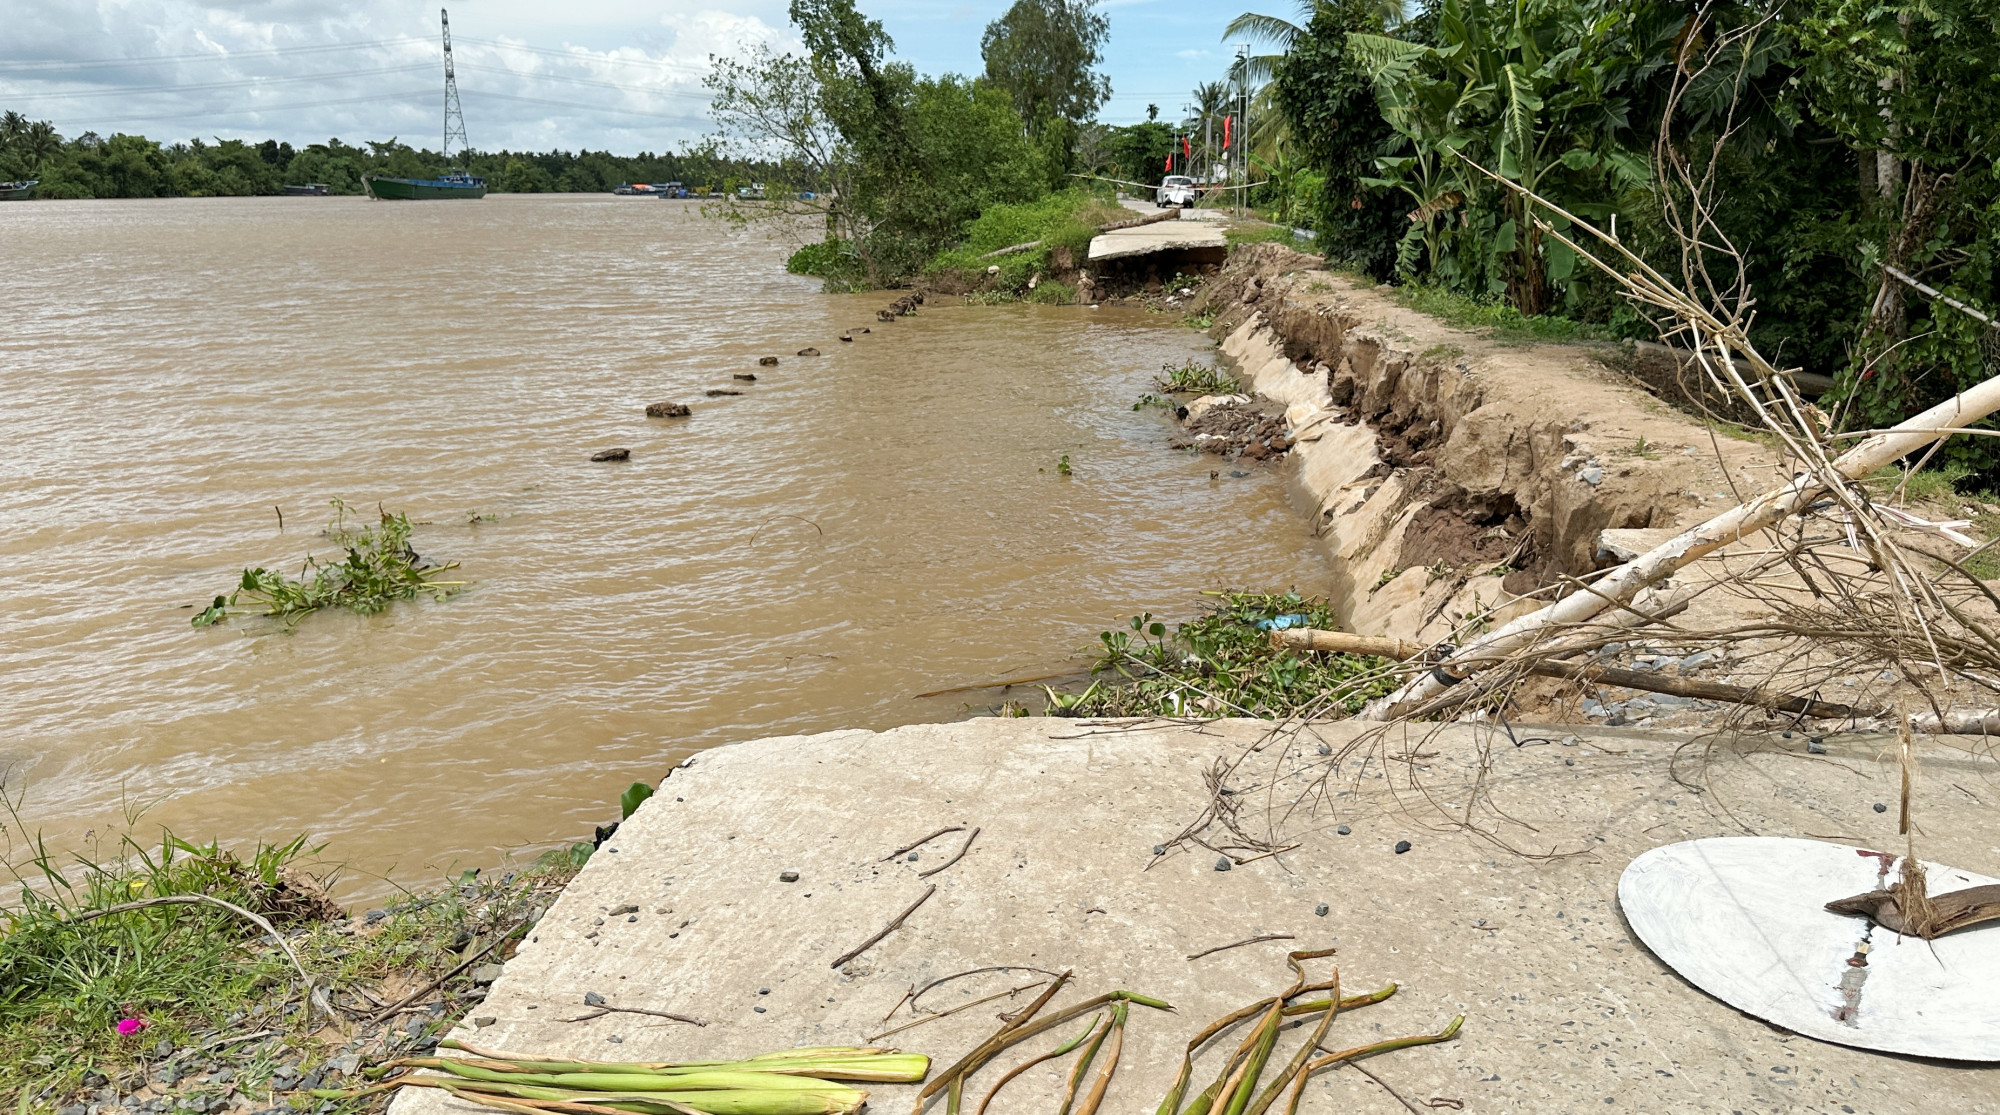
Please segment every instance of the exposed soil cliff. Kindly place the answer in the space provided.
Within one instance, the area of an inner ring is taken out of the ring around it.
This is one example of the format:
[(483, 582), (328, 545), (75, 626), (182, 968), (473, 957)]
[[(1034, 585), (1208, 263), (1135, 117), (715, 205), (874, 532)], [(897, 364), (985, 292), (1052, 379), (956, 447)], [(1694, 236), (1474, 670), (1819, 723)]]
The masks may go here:
[(1440, 639), (1467, 616), (1598, 567), (1601, 554), (1649, 537), (1605, 532), (1665, 532), (1699, 520), (1736, 501), (1732, 490), (1761, 490), (1774, 480), (1775, 458), (1756, 443), (1711, 433), (1699, 420), (1666, 406), (1615, 364), (1626, 363), (1615, 346), (1513, 346), (1441, 324), (1278, 244), (1258, 244), (1239, 251), (1194, 299), (1193, 308), (1216, 314), (1212, 330), (1248, 388), (1285, 407), (1300, 481), (1317, 505), (1321, 531), (1335, 555), (1342, 616), (1352, 630), (1424, 640)]

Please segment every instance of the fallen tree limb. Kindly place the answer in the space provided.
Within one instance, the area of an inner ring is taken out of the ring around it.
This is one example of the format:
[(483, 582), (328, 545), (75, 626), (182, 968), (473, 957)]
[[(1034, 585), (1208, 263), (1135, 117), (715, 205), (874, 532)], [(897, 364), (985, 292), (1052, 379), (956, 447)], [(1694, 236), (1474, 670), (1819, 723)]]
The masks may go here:
[[(1890, 710), (1879, 708), (1867, 709), (1713, 682), (1612, 667), (1570, 665), (1549, 659), (1528, 664), (1525, 671), (1533, 675), (1587, 682), (1705, 700), (1750, 705), (1788, 714), (1824, 719), (1871, 719), (1892, 716)], [(1430, 648), (1404, 640), (1305, 628), (1295, 628), (1273, 633), (1273, 642), (1280, 646), (1311, 651), (1372, 655), (1406, 660), (1420, 656)]]
[(1029, 250), (1038, 247), (1042, 244), (1041, 238), (1004, 247), (983, 254), (975, 258), (982, 260)]

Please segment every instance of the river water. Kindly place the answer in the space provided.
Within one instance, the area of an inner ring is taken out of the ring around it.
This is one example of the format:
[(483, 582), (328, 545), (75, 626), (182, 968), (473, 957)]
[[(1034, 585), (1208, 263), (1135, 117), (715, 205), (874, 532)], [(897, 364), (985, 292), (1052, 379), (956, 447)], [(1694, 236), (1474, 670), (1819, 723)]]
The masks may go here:
[[(362, 898), (457, 867), (495, 864), (589, 832), (632, 780), (653, 781), (692, 750), (775, 734), (949, 719), (999, 699), (992, 690), (918, 700), (921, 691), (1071, 668), (1099, 630), (1137, 612), (1192, 615), (1204, 588), (1322, 586), (1326, 567), (1276, 471), (1232, 469), (1164, 449), (1165, 418), (1131, 408), (1161, 364), (1213, 357), (1202, 335), (1133, 309), (939, 306), (887, 325), (873, 319), (889, 296), (826, 296), (781, 268), (787, 244), (655, 199), (495, 196), (475, 204), (399, 204), (335, 198), (55, 202), (0, 206), (0, 262), (7, 277), (0, 382), (0, 764), (25, 826), (68, 848), (144, 809), (138, 830), (234, 841), (308, 833), (345, 867), (344, 894)], [(425, 557), (458, 562), (473, 587), (448, 603), (406, 602), (379, 616), (313, 615), (287, 635), (259, 617), (197, 631), (189, 618), (249, 565), (294, 568), (331, 548), (321, 535), (331, 498), (410, 514)], [(693, 403), (692, 420), (646, 420), (642, 407), (666, 399)], [(629, 463), (591, 464), (592, 451), (629, 446)]]

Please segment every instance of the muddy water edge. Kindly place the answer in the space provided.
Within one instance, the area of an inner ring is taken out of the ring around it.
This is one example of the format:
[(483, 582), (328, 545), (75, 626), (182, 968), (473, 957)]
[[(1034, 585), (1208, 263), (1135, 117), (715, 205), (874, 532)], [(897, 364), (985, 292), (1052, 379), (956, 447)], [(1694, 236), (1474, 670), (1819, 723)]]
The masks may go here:
[[(347, 866), (343, 894), (363, 899), (454, 866), (491, 865), (588, 832), (623, 787), (707, 746), (764, 736), (974, 715), (995, 693), (915, 698), (940, 687), (1080, 667), (1097, 630), (1139, 611), (1184, 618), (1219, 586), (1323, 588), (1329, 571), (1278, 470), (1167, 451), (1168, 418), (1133, 406), (1162, 364), (1216, 358), (1204, 336), (1138, 309), (948, 305), (885, 325), (873, 319), (882, 296), (828, 296), (781, 268), (787, 245), (655, 199), (494, 196), (474, 206), (405, 206), (336, 198), (46, 203), (0, 211), (13, 290), (0, 346), (0, 472), (0, 764), (27, 826), (68, 847), (146, 806), (140, 826), (238, 840), (309, 833)], [(259, 618), (196, 631), (188, 618), (249, 565), (295, 568), (308, 552), (324, 557), (330, 498), (410, 513), (426, 558), (459, 563), (472, 588), (449, 603), (403, 603), (382, 616), (312, 615), (290, 635)], [(648, 402), (690, 402), (692, 419), (646, 420)], [(629, 447), (629, 462), (593, 465), (592, 452)]]

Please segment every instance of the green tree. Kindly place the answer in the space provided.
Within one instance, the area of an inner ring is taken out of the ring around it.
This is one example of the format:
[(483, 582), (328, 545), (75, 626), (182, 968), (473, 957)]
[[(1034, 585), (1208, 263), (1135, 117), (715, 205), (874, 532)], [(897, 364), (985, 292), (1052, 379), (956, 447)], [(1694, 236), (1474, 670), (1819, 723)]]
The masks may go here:
[(1053, 126), (1066, 123), (1072, 130), (1091, 119), (1112, 94), (1109, 78), (1096, 71), (1109, 35), (1109, 20), (1095, 9), (1097, 0), (1016, 0), (1004, 14), (988, 25), (980, 42), (986, 80), (1006, 92), (1031, 135)]

